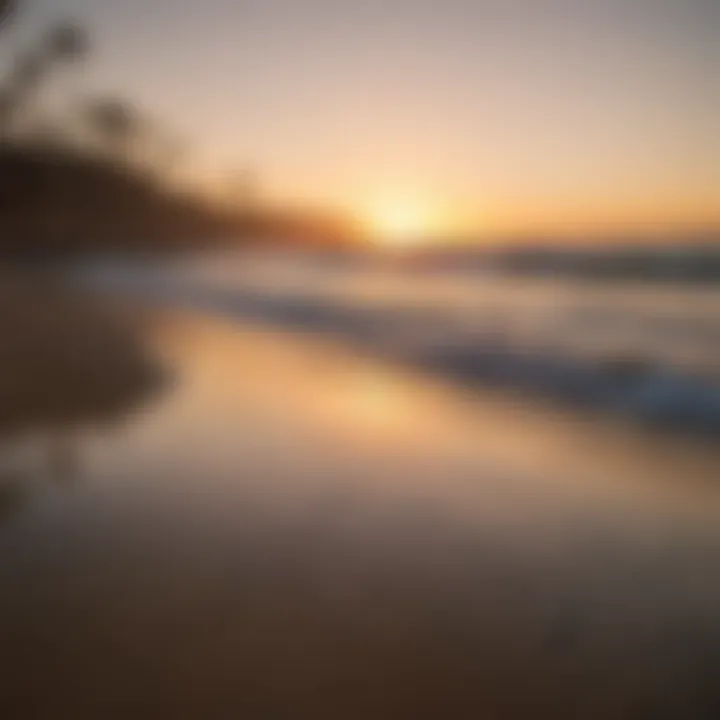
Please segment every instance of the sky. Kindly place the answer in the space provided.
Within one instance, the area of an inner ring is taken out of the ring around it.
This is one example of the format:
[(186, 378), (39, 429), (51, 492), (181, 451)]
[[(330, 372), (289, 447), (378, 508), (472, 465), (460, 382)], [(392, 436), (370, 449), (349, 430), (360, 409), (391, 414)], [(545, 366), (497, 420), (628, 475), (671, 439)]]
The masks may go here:
[(116, 94), (131, 99), (189, 142), (188, 173), (221, 192), (241, 170), (252, 170), (268, 198), (339, 206), (360, 214), (380, 213), (382, 207), (422, 209), (432, 230), (482, 235), (528, 233), (650, 232), (720, 226), (720, 1), (711, 0), (126, 0), (28, 0), (14, 41), (19, 43), (55, 19), (77, 18), (89, 27), (95, 54), (71, 84), (74, 94)]

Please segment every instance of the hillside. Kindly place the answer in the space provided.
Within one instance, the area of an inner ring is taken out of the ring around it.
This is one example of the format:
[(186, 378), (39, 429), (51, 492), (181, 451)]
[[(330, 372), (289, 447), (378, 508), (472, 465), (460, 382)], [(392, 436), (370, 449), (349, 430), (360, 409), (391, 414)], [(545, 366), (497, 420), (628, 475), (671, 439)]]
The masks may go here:
[(10, 145), (0, 146), (0, 255), (22, 259), (67, 257), (79, 254), (118, 252), (169, 252), (185, 250), (216, 242), (231, 235), (236, 236), (243, 230), (241, 220), (211, 208), (195, 198), (169, 191), (149, 173), (97, 156), (82, 154), (68, 149)]

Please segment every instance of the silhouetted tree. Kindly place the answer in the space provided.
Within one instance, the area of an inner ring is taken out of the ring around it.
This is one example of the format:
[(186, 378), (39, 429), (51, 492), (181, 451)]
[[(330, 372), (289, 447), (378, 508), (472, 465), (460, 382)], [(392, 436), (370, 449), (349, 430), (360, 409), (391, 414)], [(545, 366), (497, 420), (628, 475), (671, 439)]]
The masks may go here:
[(138, 141), (142, 131), (142, 122), (139, 115), (129, 103), (115, 99), (102, 99), (90, 102), (84, 109), (85, 118), (89, 125), (91, 130), (101, 142), (103, 149), (127, 161), (133, 145)]
[[(235, 213), (222, 211), (189, 194), (183, 194), (166, 182), (184, 151), (184, 145), (131, 104), (121, 99), (99, 97), (81, 105), (74, 124), (44, 111), (41, 101), (54, 73), (84, 60), (90, 52), (90, 39), (81, 26), (65, 22), (52, 28), (18, 54), (6, 77), (0, 78), (0, 255), (11, 258), (43, 261), (102, 251), (183, 251), (243, 232), (247, 223)], [(9, 19), (19, 0), (0, 0), (0, 26)], [(88, 152), (93, 147), (105, 150), (101, 153)]]
[(4, 25), (11, 19), (15, 12), (17, 4), (16, 0), (0, 0), (0, 27)]
[(45, 48), (49, 59), (65, 62), (84, 59), (90, 53), (90, 42), (88, 34), (81, 26), (73, 23), (64, 23), (53, 28), (48, 34), (45, 41)]
[[(2, 88), (0, 91), (0, 140), (4, 137), (7, 124), (15, 103), (14, 95), (9, 88)], [(16, 0), (0, 0), (0, 31), (10, 21), (15, 13), (17, 4)]]
[(13, 68), (0, 93), (0, 134), (7, 135), (17, 117), (26, 109), (32, 98), (38, 94), (54, 66), (83, 60), (89, 52), (90, 45), (88, 35), (80, 26), (70, 23), (65, 23), (52, 28), (47, 34), (39, 47), (25, 52), (17, 58)]

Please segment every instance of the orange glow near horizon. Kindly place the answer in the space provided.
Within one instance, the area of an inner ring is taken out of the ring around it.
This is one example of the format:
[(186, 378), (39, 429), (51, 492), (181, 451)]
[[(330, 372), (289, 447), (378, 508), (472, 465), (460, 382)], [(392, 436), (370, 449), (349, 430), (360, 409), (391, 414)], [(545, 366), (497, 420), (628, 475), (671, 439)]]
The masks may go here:
[[(299, 0), (235, 3), (218, 0), (154, 3), (149, 14), (141, 3), (88, 0), (37, 0), (27, 18), (27, 38), (44, 32), (64, 6), (97, 34), (98, 49), (77, 79), (62, 83), (72, 96), (105, 89), (135, 103), (157, 131), (160, 154), (163, 132), (182, 137), (186, 148), (172, 172), (173, 181), (226, 203), (255, 201), (283, 210), (341, 209), (377, 247), (402, 249), (432, 242), (509, 243), (543, 238), (610, 242), (720, 230), (720, 143), (716, 142), (720, 99), (713, 70), (720, 61), (717, 2), (697, 0), (645, 0), (606, 2), (455, 0), (450, 2)], [(0, 60), (13, 67), (15, 40), (0, 48)], [(395, 192), (412, 194), (410, 199), (394, 199)]]
[(640, 204), (624, 203), (618, 198), (612, 212), (592, 204), (568, 202), (566, 207), (521, 201), (516, 204), (484, 202), (482, 212), (477, 208), (481, 203), (433, 201), (427, 198), (388, 196), (359, 208), (355, 215), (366, 229), (370, 238), (380, 248), (388, 250), (407, 250), (433, 244), (449, 245), (469, 238), (478, 243), (496, 240), (511, 242), (516, 238), (534, 237), (563, 238), (576, 242), (601, 238), (606, 241), (631, 237), (639, 241), (674, 234), (712, 233), (720, 230), (720, 219), (716, 208), (701, 204), (684, 203), (681, 199), (663, 204), (662, 212), (655, 204), (649, 207)]
[(383, 248), (390, 249), (407, 249), (430, 242), (435, 238), (451, 231), (450, 223), (441, 208), (428, 200), (404, 195), (390, 195), (371, 201), (357, 212), (374, 243)]

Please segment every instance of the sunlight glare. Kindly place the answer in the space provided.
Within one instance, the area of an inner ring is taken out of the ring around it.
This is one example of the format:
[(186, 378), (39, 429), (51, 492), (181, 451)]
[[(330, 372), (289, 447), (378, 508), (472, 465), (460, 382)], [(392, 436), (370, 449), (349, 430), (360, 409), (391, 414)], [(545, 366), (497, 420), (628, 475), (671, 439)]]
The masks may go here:
[(406, 248), (422, 243), (436, 230), (437, 219), (434, 212), (426, 202), (404, 199), (402, 200), (387, 200), (371, 205), (365, 213), (372, 236), (379, 245), (390, 248)]

